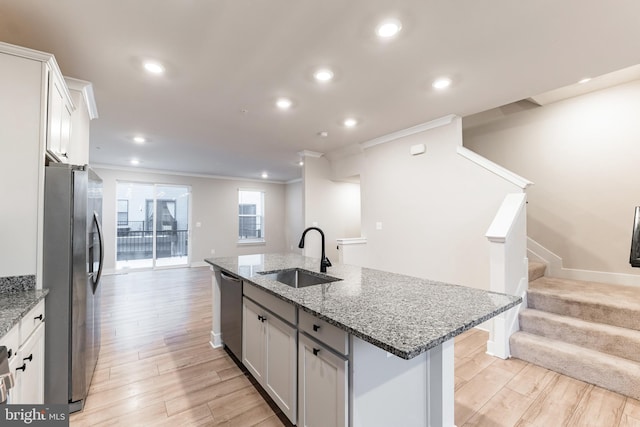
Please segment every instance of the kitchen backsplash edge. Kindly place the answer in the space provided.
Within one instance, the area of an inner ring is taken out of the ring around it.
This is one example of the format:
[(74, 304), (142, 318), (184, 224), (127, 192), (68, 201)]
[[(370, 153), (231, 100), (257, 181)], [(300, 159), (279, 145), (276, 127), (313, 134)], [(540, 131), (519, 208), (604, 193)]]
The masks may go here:
[(35, 275), (23, 275), (21, 276), (16, 276), (0, 277), (0, 293), (6, 293), (21, 292), (25, 291), (34, 290), (36, 283), (36, 279)]

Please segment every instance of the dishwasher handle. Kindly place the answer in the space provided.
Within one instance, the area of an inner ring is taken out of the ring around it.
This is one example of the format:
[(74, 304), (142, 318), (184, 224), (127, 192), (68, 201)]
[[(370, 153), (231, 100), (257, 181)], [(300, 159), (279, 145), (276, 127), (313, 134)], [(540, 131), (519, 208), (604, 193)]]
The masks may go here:
[(237, 282), (239, 282), (242, 280), (240, 279), (235, 277), (227, 274), (225, 272), (221, 271), (221, 277), (226, 280)]

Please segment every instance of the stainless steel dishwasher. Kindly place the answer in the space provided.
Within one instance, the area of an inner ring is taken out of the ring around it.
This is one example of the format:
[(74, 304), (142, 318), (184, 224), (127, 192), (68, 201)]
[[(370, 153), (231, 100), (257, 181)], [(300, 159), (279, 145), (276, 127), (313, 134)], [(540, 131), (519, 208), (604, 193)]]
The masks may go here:
[(243, 295), (242, 280), (220, 270), (221, 306), (221, 327), (222, 339), (225, 345), (232, 354), (241, 362), (242, 360), (242, 299)]

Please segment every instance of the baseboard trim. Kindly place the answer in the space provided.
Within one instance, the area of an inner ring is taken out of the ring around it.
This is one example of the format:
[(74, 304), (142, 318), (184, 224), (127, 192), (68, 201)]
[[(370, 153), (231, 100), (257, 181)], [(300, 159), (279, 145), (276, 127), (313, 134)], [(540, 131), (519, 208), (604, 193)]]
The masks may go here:
[(565, 279), (595, 282), (609, 284), (628, 286), (640, 287), (640, 275), (631, 274), (578, 269), (564, 268), (562, 258), (547, 249), (529, 237), (527, 239), (527, 251), (530, 259), (547, 264), (547, 275), (553, 277)]
[(214, 348), (219, 348), (223, 346), (222, 338), (222, 334), (216, 334), (212, 331), (210, 332), (211, 336), (210, 345)]
[(190, 267), (207, 267), (211, 265), (209, 264), (204, 261), (199, 261), (197, 262), (192, 262), (190, 265)]

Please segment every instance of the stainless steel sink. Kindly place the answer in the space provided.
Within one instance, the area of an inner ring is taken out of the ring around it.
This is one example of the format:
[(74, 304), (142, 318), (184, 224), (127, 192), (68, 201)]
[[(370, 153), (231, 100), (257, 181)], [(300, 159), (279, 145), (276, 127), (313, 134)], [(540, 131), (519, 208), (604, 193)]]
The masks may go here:
[(295, 288), (299, 288), (343, 280), (341, 279), (318, 273), (298, 268), (292, 268), (290, 269), (286, 269), (274, 271), (258, 272), (265, 277)]

